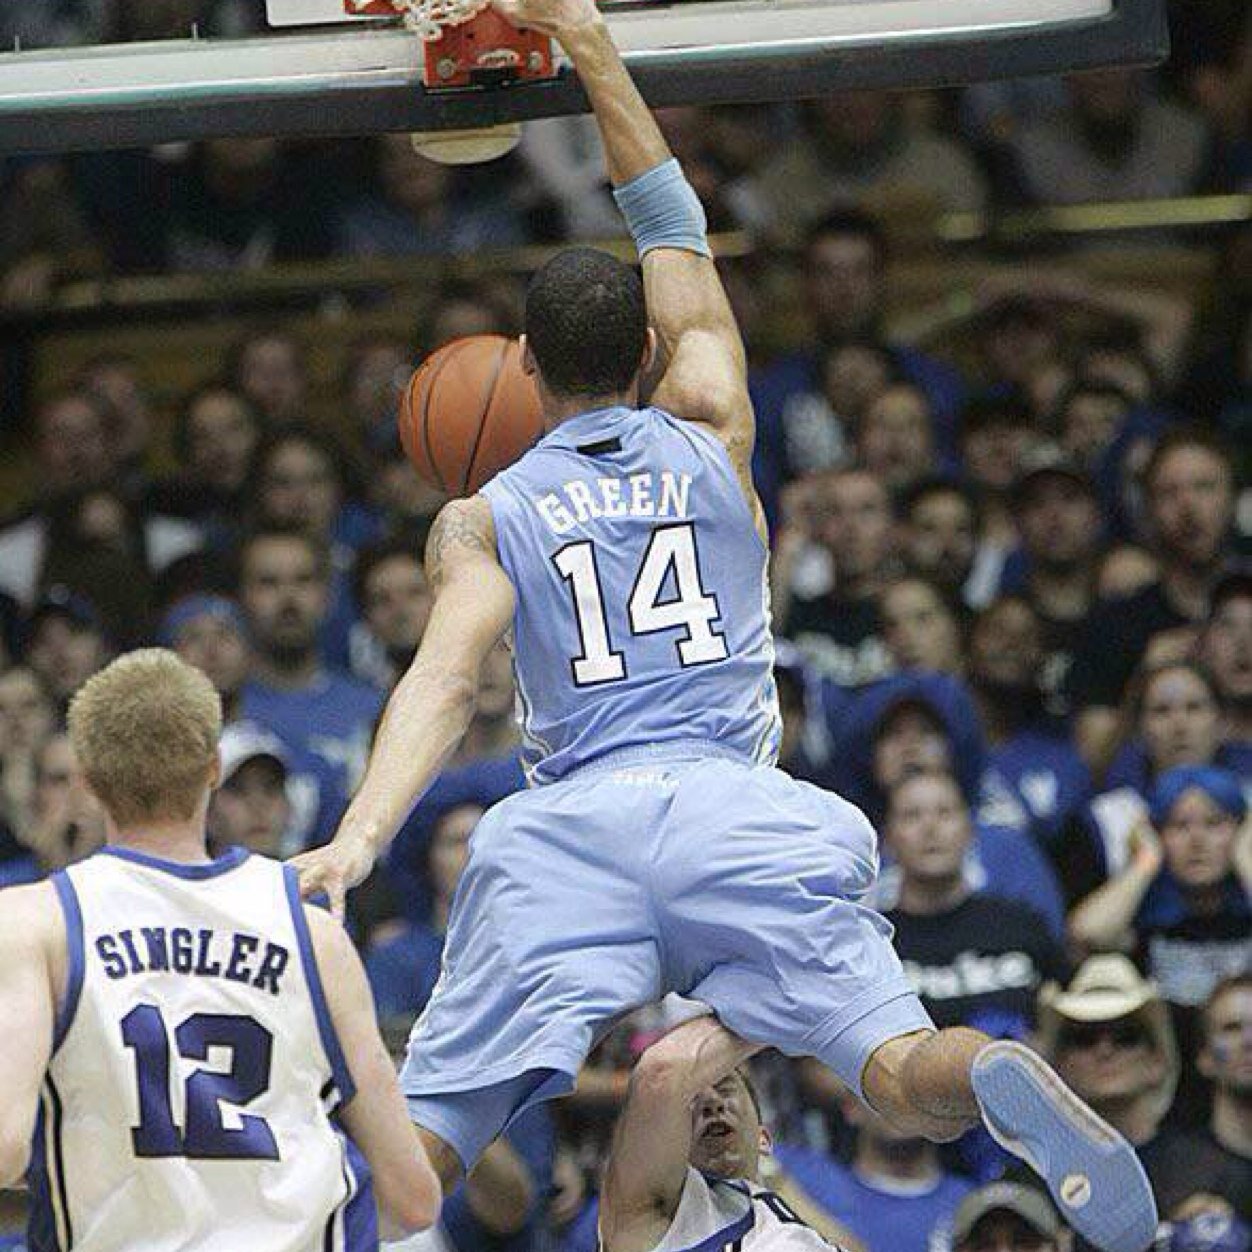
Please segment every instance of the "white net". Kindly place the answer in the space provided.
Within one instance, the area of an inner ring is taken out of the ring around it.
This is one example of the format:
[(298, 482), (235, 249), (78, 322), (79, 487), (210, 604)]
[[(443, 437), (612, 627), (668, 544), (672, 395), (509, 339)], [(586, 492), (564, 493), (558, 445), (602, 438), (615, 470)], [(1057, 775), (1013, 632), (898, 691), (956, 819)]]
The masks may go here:
[[(487, 7), (488, 0), (392, 0), (393, 5), (403, 18), (405, 27), (424, 40), (431, 41), (439, 39), (447, 26), (460, 24), (477, 14)], [(351, 0), (353, 8), (364, 9), (371, 0)]]

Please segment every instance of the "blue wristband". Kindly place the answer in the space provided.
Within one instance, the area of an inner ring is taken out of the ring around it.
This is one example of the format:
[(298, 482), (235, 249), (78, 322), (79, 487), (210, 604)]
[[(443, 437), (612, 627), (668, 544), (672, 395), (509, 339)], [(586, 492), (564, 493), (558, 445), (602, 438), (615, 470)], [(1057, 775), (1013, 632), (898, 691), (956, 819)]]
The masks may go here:
[(613, 194), (628, 226), (640, 257), (657, 248), (673, 248), (692, 252), (711, 258), (712, 254), (707, 238), (707, 219), (699, 198), (686, 179), (677, 159), (670, 159), (616, 189)]

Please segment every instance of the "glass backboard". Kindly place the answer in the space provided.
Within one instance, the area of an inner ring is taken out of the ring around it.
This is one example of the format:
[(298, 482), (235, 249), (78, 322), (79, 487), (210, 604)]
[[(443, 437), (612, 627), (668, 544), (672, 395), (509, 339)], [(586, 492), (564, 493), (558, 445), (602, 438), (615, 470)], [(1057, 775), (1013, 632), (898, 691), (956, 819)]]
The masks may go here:
[[(334, 135), (460, 129), (584, 111), (586, 102), (567, 68), (551, 80), (448, 91), (425, 90), (421, 84), (422, 44), (395, 21), (349, 14), (346, 0), (267, 0), (268, 28), (244, 39), (182, 38), (130, 44), (0, 53), (0, 153), (116, 148), (223, 135)], [(853, 88), (915, 88), (1161, 60), (1168, 49), (1163, 0), (669, 0), (604, 0), (609, 22), (645, 95), (654, 105), (797, 99)]]

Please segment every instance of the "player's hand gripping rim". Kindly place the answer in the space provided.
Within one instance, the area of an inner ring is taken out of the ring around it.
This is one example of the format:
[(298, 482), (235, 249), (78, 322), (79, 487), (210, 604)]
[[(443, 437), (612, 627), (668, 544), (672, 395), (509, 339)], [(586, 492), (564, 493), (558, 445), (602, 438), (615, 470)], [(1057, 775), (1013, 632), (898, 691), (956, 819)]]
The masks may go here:
[(345, 915), (345, 901), (347, 892), (367, 877), (374, 864), (374, 852), (366, 840), (341, 833), (328, 844), (296, 856), (289, 862), (298, 872), (301, 898), (310, 899), (323, 896), (327, 899), (331, 913), (342, 923)]
[(594, 0), (490, 0), (490, 6), (515, 27), (533, 30), (559, 40), (582, 29), (596, 26), (603, 20)]

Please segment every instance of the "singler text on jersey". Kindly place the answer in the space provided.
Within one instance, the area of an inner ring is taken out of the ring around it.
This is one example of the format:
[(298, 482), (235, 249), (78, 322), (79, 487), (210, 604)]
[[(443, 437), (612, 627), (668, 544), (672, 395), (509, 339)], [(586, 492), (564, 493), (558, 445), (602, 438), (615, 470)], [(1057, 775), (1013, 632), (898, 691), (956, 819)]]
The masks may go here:
[(247, 933), (222, 934), (207, 928), (193, 930), (183, 927), (154, 926), (123, 930), (98, 936), (94, 945), (108, 977), (115, 980), (146, 972), (169, 972), (186, 975), (226, 979), (278, 995), (282, 976), (288, 967), (290, 956), (287, 948)]

